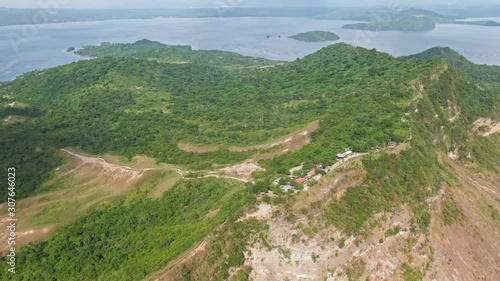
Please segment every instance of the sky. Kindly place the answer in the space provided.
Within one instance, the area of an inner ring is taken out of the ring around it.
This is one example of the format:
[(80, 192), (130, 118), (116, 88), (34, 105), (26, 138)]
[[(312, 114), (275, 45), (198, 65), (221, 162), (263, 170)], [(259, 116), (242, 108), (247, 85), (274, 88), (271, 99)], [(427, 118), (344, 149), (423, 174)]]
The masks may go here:
[(375, 6), (402, 5), (416, 6), (433, 5), (437, 4), (446, 6), (474, 4), (474, 5), (495, 4), (499, 4), (499, 0), (445, 0), (441, 1), (431, 0), (335, 0), (0, 0), (0, 6), (12, 8), (44, 8), (48, 7), (71, 8), (177, 8), (200, 7), (219, 7), (223, 6), (236, 7), (242, 6), (247, 7), (295, 7), (318, 6), (367, 6), (371, 5)]

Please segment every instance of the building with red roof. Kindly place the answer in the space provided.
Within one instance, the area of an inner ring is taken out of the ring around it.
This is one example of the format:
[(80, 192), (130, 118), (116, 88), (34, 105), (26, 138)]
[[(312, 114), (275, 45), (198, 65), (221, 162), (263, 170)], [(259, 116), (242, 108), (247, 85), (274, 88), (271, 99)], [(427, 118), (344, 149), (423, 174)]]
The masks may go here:
[(312, 177), (316, 175), (316, 171), (317, 170), (313, 169), (307, 174), (308, 177)]
[(302, 184), (308, 180), (304, 178), (300, 178), (295, 181), (295, 182), (299, 184)]

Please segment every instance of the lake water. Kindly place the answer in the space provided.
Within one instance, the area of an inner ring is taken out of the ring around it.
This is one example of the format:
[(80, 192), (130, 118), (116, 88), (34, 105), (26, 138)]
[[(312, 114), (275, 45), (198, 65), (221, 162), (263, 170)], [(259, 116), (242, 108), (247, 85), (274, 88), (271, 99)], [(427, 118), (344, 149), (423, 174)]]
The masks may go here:
[(422, 32), (370, 32), (342, 29), (341, 26), (351, 22), (294, 18), (215, 18), (173, 19), (129, 20), (49, 24), (34, 26), (10, 26), (0, 27), (0, 81), (11, 80), (16, 76), (29, 71), (57, 66), (75, 61), (82, 58), (65, 51), (69, 46), (79, 48), (85, 45), (94, 45), (105, 41), (112, 42), (134, 42), (144, 38), (170, 44), (192, 45), (196, 49), (217, 49), (231, 51), (247, 55), (279, 60), (292, 60), (303, 57), (331, 43), (307, 43), (286, 38), (297, 33), (315, 30), (331, 31), (337, 33), (343, 42), (368, 48), (374, 48), (398, 56), (407, 55), (420, 52), (435, 46), (449, 46), (476, 63), (500, 65), (500, 27), (489, 27), (458, 25), (438, 25), (435, 30)]

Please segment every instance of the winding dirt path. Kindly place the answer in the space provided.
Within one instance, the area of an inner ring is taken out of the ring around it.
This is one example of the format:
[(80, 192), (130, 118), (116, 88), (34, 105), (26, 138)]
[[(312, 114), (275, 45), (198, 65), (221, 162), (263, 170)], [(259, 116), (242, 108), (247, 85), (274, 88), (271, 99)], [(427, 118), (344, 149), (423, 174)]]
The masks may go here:
[(66, 149), (62, 149), (60, 150), (80, 160), (81, 162), (78, 166), (69, 171), (61, 176), (66, 176), (74, 172), (83, 166), (87, 164), (97, 165), (102, 167), (102, 174), (112, 174), (114, 179), (124, 177), (128, 177), (127, 182), (135, 180), (142, 177), (146, 171), (160, 170), (160, 168), (148, 168), (136, 169), (126, 166), (116, 164), (108, 163), (105, 159), (98, 157), (91, 157), (72, 152)]

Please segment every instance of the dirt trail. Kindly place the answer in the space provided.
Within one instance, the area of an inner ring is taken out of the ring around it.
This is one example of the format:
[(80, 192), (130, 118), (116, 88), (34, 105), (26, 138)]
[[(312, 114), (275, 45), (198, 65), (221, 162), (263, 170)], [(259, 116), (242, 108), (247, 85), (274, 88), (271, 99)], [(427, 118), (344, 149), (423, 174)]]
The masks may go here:
[(219, 150), (221, 148), (218, 146), (207, 146), (209, 145), (202, 146), (202, 145), (179, 143), (178, 146), (178, 148), (186, 152), (195, 153), (201, 153), (214, 152)]
[[(162, 281), (177, 281), (171, 277), (172, 271), (180, 265), (187, 262), (196, 256), (203, 254), (206, 250), (208, 246), (209, 239), (212, 237), (208, 236), (196, 247), (192, 250), (183, 255), (182, 256), (166, 265), (166, 266), (163, 270), (159, 271), (150, 278), (146, 278), (147, 280)], [(222, 228), (226, 224), (226, 220), (225, 222), (218, 226), (217, 229)]]
[(272, 155), (277, 156), (286, 153), (299, 150), (304, 146), (311, 142), (310, 135), (319, 128), (319, 120), (312, 123), (305, 128), (297, 132), (284, 137), (280, 140), (270, 143), (252, 146), (242, 147), (235, 147), (237, 146), (230, 147), (230, 150), (234, 152), (242, 152), (252, 150), (268, 149), (280, 147), (278, 155)]
[(186, 262), (196, 256), (205, 252), (207, 247), (207, 239), (209, 238), (205, 238), (198, 246), (181, 257), (179, 259), (168, 265), (168, 268), (166, 272), (162, 273), (160, 277), (156, 277), (152, 280), (159, 281), (175, 281), (168, 276), (172, 273), (172, 269), (176, 268), (177, 266), (182, 264)]
[[(62, 150), (67, 156), (66, 164), (56, 169), (54, 176), (45, 183), (49, 186), (53, 184), (65, 187), (30, 197), (17, 202), (18, 228), (18, 239), (15, 246), (20, 247), (28, 243), (47, 239), (59, 228), (70, 223), (75, 219), (83, 215), (94, 206), (100, 202), (122, 195), (132, 190), (136, 183), (149, 171), (162, 170), (163, 166), (154, 169), (148, 162), (143, 159), (133, 162), (134, 168), (128, 166), (111, 163), (100, 157), (91, 157), (64, 149)], [(0, 252), (5, 251), (7, 246), (6, 219), (6, 214), (2, 213), (0, 217)], [(0, 205), (0, 210), (7, 208), (5, 203)], [(109, 156), (105, 158), (113, 159)]]
[[(266, 143), (258, 145), (240, 147), (238, 146), (230, 146), (228, 149), (233, 152), (244, 152), (252, 150), (261, 150), (274, 148), (281, 147), (280, 153), (282, 154), (291, 151), (295, 151), (310, 143), (310, 134), (317, 130), (319, 127), (319, 121), (314, 121), (305, 128), (297, 132), (288, 135), (283, 137), (279, 140), (270, 143)], [(180, 149), (187, 152), (196, 153), (200, 153), (213, 152), (225, 147), (216, 145), (201, 145), (181, 143), (177, 145)]]
[[(11, 120), (12, 119), (12, 115), (10, 115), (5, 119), (2, 121), (7, 122)], [(13, 108), (15, 106), (16, 102), (13, 102), (7, 105), (11, 108)]]
[(99, 157), (91, 157), (72, 152), (66, 149), (62, 149), (62, 151), (80, 160), (80, 164), (73, 169), (63, 174), (62, 176), (66, 176), (73, 173), (85, 165), (93, 165), (102, 168), (98, 175), (103, 175), (113, 180), (124, 180), (128, 183), (138, 179), (142, 177), (144, 173), (148, 171), (159, 170), (159, 168), (146, 168), (136, 169), (126, 166), (109, 163), (104, 159)]
[(247, 180), (235, 177), (226, 176), (222, 175), (213, 174), (210, 174), (202, 176), (199, 178), (210, 178), (210, 177), (222, 179), (230, 179), (238, 181), (245, 183), (246, 183), (250, 182)]
[[(248, 183), (253, 183), (254, 181), (251, 175), (257, 171), (263, 171), (264, 169), (260, 167), (256, 164), (256, 160), (248, 160), (248, 161), (238, 164), (217, 170), (201, 172), (201, 175), (195, 178), (206, 178), (210, 177), (228, 179), (236, 180), (241, 182)], [(190, 173), (197, 174), (197, 172), (189, 171), (185, 171), (178, 168), (177, 167), (176, 172), (184, 178), (189, 178), (188, 176)]]

